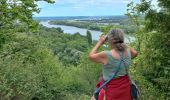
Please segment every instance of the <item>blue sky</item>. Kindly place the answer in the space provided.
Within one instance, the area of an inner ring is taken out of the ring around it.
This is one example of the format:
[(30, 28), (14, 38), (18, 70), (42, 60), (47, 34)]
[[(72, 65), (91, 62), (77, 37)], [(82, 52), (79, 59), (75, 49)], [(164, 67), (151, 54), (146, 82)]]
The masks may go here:
[(53, 4), (49, 4), (45, 2), (41, 2), (43, 1), (37, 3), (39, 7), (40, 9), (41, 7), (41, 12), (38, 14), (33, 15), (37, 17), (54, 16), (97, 16), (114, 15), (124, 15), (126, 13), (127, 5), (128, 3), (132, 1), (137, 2), (141, 1), (139, 0), (55, 0), (55, 3)]

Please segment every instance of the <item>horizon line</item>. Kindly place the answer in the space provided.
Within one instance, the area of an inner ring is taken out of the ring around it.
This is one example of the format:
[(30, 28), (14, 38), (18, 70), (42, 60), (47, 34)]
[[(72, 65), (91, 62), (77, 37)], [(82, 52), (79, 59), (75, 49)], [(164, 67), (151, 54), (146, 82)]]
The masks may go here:
[(76, 15), (78, 16), (32, 16), (35, 17), (102, 17), (115, 16), (127, 16), (125, 15), (86, 15), (88, 16), (84, 15), (86, 16), (80, 15)]

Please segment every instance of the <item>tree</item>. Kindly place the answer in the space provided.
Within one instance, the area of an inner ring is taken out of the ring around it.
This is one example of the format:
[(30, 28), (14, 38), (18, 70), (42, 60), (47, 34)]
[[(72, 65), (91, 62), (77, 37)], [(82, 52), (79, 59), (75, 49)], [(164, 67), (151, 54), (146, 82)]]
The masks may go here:
[(35, 29), (38, 24), (34, 21), (32, 17), (33, 17), (33, 12), (39, 13), (40, 12), (40, 8), (39, 10), (37, 3), (36, 5), (36, 2), (41, 1), (45, 1), (49, 3), (54, 3), (54, 1), (52, 0), (1, 0), (0, 3), (0, 30), (5, 29), (3, 30), (16, 28), (15, 25), (23, 23), (21, 24), (24, 24), (26, 26), (27, 30), (35, 30)]
[(33, 13), (35, 12), (39, 13), (40, 11), (36, 2), (41, 1), (45, 1), (49, 3), (54, 3), (54, 1), (52, 0), (0, 0), (0, 50), (3, 44), (12, 40), (13, 40), (14, 33), (18, 32), (19, 31), (25, 32), (27, 33), (32, 32), (37, 30), (38, 23), (31, 17), (33, 17)]
[(140, 73), (151, 83), (160, 90), (163, 95), (165, 100), (169, 98), (170, 96), (170, 78), (169, 80), (170, 74), (170, 61), (167, 59), (170, 59), (170, 38), (169, 40), (170, 34), (170, 8), (170, 1), (168, 0), (158, 0), (158, 7), (156, 7), (156, 8), (152, 5), (151, 0), (142, 0), (141, 3), (135, 5), (134, 6), (132, 2), (129, 6), (130, 10), (129, 8), (130, 13), (129, 13), (132, 17), (136, 21), (139, 26), (140, 22), (136, 20), (139, 14), (144, 15), (145, 24), (144, 22), (144, 27), (139, 29), (140, 30), (136, 33), (139, 34), (136, 36), (140, 37), (140, 54), (139, 61), (143, 61), (138, 65), (142, 67), (140, 68), (139, 69)]
[(92, 44), (92, 36), (90, 31), (88, 29), (86, 33), (87, 35), (88, 43), (91, 44)]

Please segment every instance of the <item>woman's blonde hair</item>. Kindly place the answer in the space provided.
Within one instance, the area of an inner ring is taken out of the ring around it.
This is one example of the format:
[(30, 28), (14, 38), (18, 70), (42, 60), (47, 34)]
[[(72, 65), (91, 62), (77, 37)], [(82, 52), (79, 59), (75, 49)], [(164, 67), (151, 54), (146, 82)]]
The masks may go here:
[(126, 46), (124, 42), (124, 31), (120, 29), (111, 29), (108, 34), (108, 40), (111, 45), (114, 45), (116, 49), (120, 51), (124, 51), (126, 48)]

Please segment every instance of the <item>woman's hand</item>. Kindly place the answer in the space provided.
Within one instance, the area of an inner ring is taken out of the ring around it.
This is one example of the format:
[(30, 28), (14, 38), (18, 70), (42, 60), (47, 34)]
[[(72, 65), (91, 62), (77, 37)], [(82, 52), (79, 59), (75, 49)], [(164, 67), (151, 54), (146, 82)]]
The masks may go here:
[(94, 96), (93, 97), (92, 95), (91, 100), (96, 100)]
[(104, 44), (106, 37), (107, 36), (103, 35), (101, 36), (100, 37), (98, 42), (100, 45)]

